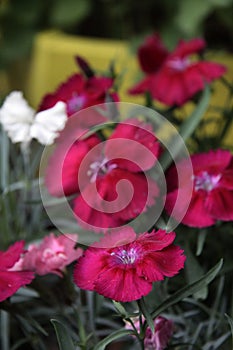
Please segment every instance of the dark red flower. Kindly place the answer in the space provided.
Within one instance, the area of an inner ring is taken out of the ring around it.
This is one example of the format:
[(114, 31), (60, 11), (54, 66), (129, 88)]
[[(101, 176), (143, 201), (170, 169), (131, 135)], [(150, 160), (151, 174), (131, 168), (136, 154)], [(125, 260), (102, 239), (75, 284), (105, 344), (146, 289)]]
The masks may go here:
[[(120, 226), (124, 223), (135, 218), (155, 203), (155, 199), (159, 194), (159, 190), (157, 184), (150, 177), (145, 175), (145, 171), (153, 167), (157, 160), (160, 150), (160, 146), (156, 138), (150, 130), (149, 125), (135, 120), (130, 120), (126, 122), (118, 124), (110, 137), (103, 143), (97, 135), (75, 142), (66, 153), (58, 146), (51, 158), (48, 166), (45, 181), (47, 187), (51, 195), (56, 196), (78, 194), (73, 201), (73, 207), (75, 215), (82, 225), (90, 225), (99, 228), (107, 228)], [(61, 183), (54, 178), (54, 171), (58, 174), (57, 169), (61, 168)]]
[(110, 237), (106, 236), (100, 243), (102, 247), (106, 245), (106, 248), (99, 248), (97, 244), (88, 248), (78, 260), (74, 273), (74, 281), (82, 289), (95, 291), (106, 297), (117, 301), (128, 302), (139, 299), (147, 294), (151, 291), (153, 282), (160, 281), (167, 277), (171, 277), (177, 274), (184, 265), (185, 257), (182, 250), (178, 247), (172, 244), (175, 238), (175, 232), (167, 233), (161, 230), (155, 232), (139, 234), (138, 238), (131, 228), (126, 228), (125, 231), (116, 233)]
[(34, 277), (34, 273), (27, 271), (20, 271), (14, 270), (14, 266), (20, 259), (21, 255), (24, 251), (24, 241), (19, 241), (10, 246), (7, 251), (0, 251), (0, 302), (6, 299), (11, 296), (21, 287), (26, 285), (30, 283)]
[(153, 98), (169, 106), (178, 105), (178, 106), (182, 105), (193, 97), (198, 92), (204, 89), (205, 83), (209, 83), (223, 75), (226, 71), (225, 66), (213, 62), (196, 60), (195, 62), (190, 56), (198, 53), (204, 49), (206, 45), (204, 40), (198, 38), (191, 40), (188, 42), (180, 41), (175, 49), (169, 54), (164, 53), (161, 60), (155, 59), (153, 67), (153, 57), (156, 57), (156, 51), (158, 51), (158, 57), (160, 57), (160, 50), (153, 37), (148, 39), (147, 38), (148, 46), (151, 45), (152, 47), (142, 51), (139, 60), (143, 63), (142, 68), (147, 73), (146, 77), (129, 91), (132, 94), (139, 94), (147, 92), (148, 90)]
[(138, 58), (141, 68), (146, 74), (150, 74), (154, 73), (159, 69), (166, 58), (168, 56), (169, 52), (164, 45), (159, 35), (159, 34), (156, 33), (146, 38), (144, 43), (139, 47), (138, 52)]
[(48, 94), (44, 97), (40, 105), (39, 110), (44, 110), (49, 108), (55, 105), (57, 101), (62, 101), (66, 103), (68, 116), (70, 116), (82, 109), (98, 104), (106, 102), (108, 94), (110, 96), (112, 101), (118, 101), (119, 99), (115, 92), (111, 92), (111, 88), (113, 87), (113, 79), (106, 77), (100, 77), (94, 76), (87, 78), (82, 75), (77, 73), (73, 75), (65, 82), (60, 85), (54, 93)]
[[(165, 207), (169, 214), (171, 213), (176, 201), (178, 191), (180, 190), (185, 192), (185, 186), (191, 181), (193, 181), (194, 187), (191, 201), (187, 212), (182, 221), (185, 225), (195, 227), (207, 227), (213, 225), (217, 220), (228, 221), (233, 220), (233, 157), (229, 151), (220, 149), (206, 153), (194, 154), (191, 158), (193, 169), (193, 179), (186, 178), (186, 183), (185, 181), (178, 187), (175, 167), (171, 168), (167, 176), (167, 182), (169, 185)], [(185, 172), (186, 164), (185, 160), (179, 164), (181, 170)]]

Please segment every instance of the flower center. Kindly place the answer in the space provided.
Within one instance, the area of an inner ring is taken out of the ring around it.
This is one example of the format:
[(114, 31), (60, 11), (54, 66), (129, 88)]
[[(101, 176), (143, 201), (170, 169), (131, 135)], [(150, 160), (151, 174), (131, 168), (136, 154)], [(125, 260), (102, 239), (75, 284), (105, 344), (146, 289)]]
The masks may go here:
[(137, 260), (139, 256), (138, 251), (134, 248), (133, 247), (129, 249), (118, 249), (118, 250), (111, 253), (111, 256), (113, 256), (116, 258), (117, 262), (119, 262), (125, 265), (131, 265)]
[(186, 70), (186, 69), (190, 64), (190, 60), (187, 58), (183, 58), (175, 57), (169, 60), (168, 59), (167, 65), (171, 68), (177, 71), (182, 71)]
[(71, 99), (67, 101), (68, 109), (69, 113), (74, 113), (80, 110), (84, 105), (86, 99), (84, 95), (80, 95), (74, 94)]
[(90, 164), (89, 170), (88, 170), (87, 174), (90, 178), (90, 182), (95, 182), (98, 176), (102, 176), (109, 172), (118, 166), (115, 164), (109, 164), (107, 158), (103, 158), (103, 159), (96, 161)]
[(67, 260), (67, 259), (66, 255), (62, 252), (54, 252), (52, 249), (48, 248), (46, 249), (45, 249), (42, 255), (42, 260), (43, 262), (47, 262), (47, 263), (52, 261), (53, 260), (59, 259), (62, 260)]
[(205, 171), (200, 175), (194, 176), (194, 188), (196, 191), (201, 190), (203, 190), (209, 192), (215, 188), (218, 184), (219, 181), (221, 177), (221, 175), (211, 175), (207, 172)]

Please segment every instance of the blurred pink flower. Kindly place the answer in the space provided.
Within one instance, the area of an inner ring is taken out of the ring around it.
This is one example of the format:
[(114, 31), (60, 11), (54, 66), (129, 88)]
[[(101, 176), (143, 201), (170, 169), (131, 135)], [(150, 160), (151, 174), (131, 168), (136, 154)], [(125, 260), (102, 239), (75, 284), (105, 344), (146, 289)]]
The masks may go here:
[(69, 234), (61, 235), (57, 238), (52, 232), (50, 235), (45, 237), (39, 245), (33, 244), (29, 245), (28, 250), (22, 259), (21, 265), (23, 270), (27, 269), (33, 271), (39, 275), (43, 275), (51, 273), (55, 274), (61, 277), (63, 276), (63, 272), (66, 266), (77, 259), (82, 255), (82, 248), (75, 249), (76, 244), (78, 236), (74, 234)]
[(7, 251), (0, 251), (0, 302), (11, 296), (21, 287), (25, 285), (30, 283), (34, 277), (34, 273), (30, 271), (19, 271), (12, 269), (17, 262), (19, 261), (21, 256), (24, 252), (24, 241), (18, 241), (9, 247)]
[[(178, 191), (185, 191), (185, 188), (188, 183), (193, 180), (194, 185), (192, 197), (188, 210), (182, 221), (183, 224), (193, 227), (207, 227), (215, 224), (216, 220), (229, 221), (233, 220), (233, 157), (230, 151), (219, 149), (214, 151), (212, 150), (207, 153), (192, 154), (191, 159), (193, 167), (193, 179), (186, 178), (184, 182), (178, 186), (176, 173), (176, 169), (174, 166), (169, 169), (167, 176), (168, 192), (165, 207), (168, 213), (171, 213), (176, 201)], [(185, 173), (186, 163), (184, 159), (179, 165), (181, 171)]]
[[(144, 171), (151, 169), (155, 164), (160, 153), (160, 145), (157, 139), (152, 132), (149, 124), (143, 123), (135, 119), (130, 119), (125, 122), (119, 123), (109, 138), (104, 142), (95, 134), (83, 140), (78, 140), (65, 152), (58, 146), (51, 157), (46, 171), (45, 182), (49, 192), (52, 196), (57, 196), (77, 194), (73, 201), (73, 207), (74, 213), (81, 226), (89, 227), (88, 225), (94, 226), (101, 229), (116, 227), (120, 226), (127, 221), (135, 218), (155, 203), (155, 199), (159, 194), (159, 189), (155, 181), (145, 175)], [(60, 168), (61, 175), (54, 179), (54, 171)], [(111, 206), (112, 210), (106, 210), (106, 206)], [(117, 187), (120, 182), (122, 188)]]
[[(167, 348), (168, 343), (172, 336), (174, 330), (174, 326), (172, 321), (165, 318), (166, 317), (159, 316), (158, 317), (154, 319), (154, 333), (152, 333), (151, 328), (147, 327), (145, 336), (144, 341), (145, 350), (163, 350)], [(134, 325), (138, 332), (140, 332), (140, 326), (139, 319), (137, 316), (134, 321), (134, 319), (132, 319)], [(128, 329), (133, 329), (132, 324), (131, 326), (130, 322), (126, 322), (125, 328)], [(145, 320), (143, 316), (143, 321)]]
[(150, 91), (151, 97), (169, 106), (180, 106), (192, 98), (198, 92), (204, 89), (205, 83), (209, 83), (223, 75), (226, 71), (226, 67), (217, 63), (203, 60), (195, 61), (191, 59), (191, 55), (196, 54), (203, 50), (206, 45), (204, 39), (196, 38), (186, 42), (182, 39), (172, 52), (168, 53), (164, 47), (159, 37), (156, 35), (147, 38), (145, 43), (139, 49), (139, 61), (143, 70), (147, 74), (144, 79), (129, 90), (130, 94), (141, 94)]
[(179, 247), (172, 244), (175, 238), (175, 232), (167, 233), (161, 230), (141, 234), (137, 236), (133, 230), (129, 227), (114, 234), (105, 237), (97, 244), (90, 247), (84, 252), (83, 256), (79, 258), (74, 271), (74, 282), (82, 289), (95, 291), (104, 296), (111, 299), (122, 302), (128, 302), (139, 299), (147, 294), (151, 291), (153, 282), (163, 280), (165, 276), (170, 277), (175, 275), (183, 268), (185, 259), (183, 252)]

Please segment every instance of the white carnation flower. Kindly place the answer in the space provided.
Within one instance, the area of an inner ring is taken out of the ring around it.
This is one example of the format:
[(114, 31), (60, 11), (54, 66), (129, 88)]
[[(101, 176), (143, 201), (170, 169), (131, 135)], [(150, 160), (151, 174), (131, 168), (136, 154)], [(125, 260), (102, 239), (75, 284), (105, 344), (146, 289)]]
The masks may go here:
[(12, 142), (15, 143), (19, 142), (28, 143), (34, 138), (43, 145), (48, 145), (52, 144), (59, 133), (64, 127), (67, 120), (66, 105), (64, 102), (59, 101), (52, 108), (36, 113), (34, 109), (30, 107), (20, 91), (12, 91), (6, 98), (0, 110), (0, 121)]

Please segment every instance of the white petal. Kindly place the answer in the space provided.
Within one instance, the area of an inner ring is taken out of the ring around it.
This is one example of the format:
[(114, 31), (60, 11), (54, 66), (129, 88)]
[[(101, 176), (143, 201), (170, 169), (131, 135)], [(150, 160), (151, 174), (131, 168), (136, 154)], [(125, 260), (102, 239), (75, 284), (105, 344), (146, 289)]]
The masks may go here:
[(51, 145), (54, 141), (55, 139), (58, 135), (59, 134), (55, 132), (50, 130), (43, 125), (37, 124), (36, 125), (32, 125), (31, 128), (30, 133), (31, 137), (37, 139), (37, 141), (43, 145)]
[(22, 142), (27, 142), (31, 141), (30, 130), (31, 127), (30, 124), (24, 123), (20, 124), (14, 123), (16, 124), (13, 124), (9, 127), (8, 128), (7, 132), (9, 137), (13, 143)]
[(58, 135), (58, 131), (61, 131), (64, 127), (67, 120), (66, 105), (64, 102), (58, 101), (55, 106), (49, 109), (40, 112), (36, 114), (34, 123), (31, 128), (31, 137), (36, 138), (41, 144), (48, 145), (52, 144)]
[(12, 91), (6, 98), (1, 108), (0, 109), (0, 121), (3, 125), (4, 129), (8, 124), (12, 124), (17, 123), (20, 125), (21, 121), (23, 123), (32, 123), (35, 112), (34, 111), (28, 104), (26, 100), (23, 97), (23, 96), (22, 92), (18, 91)]

